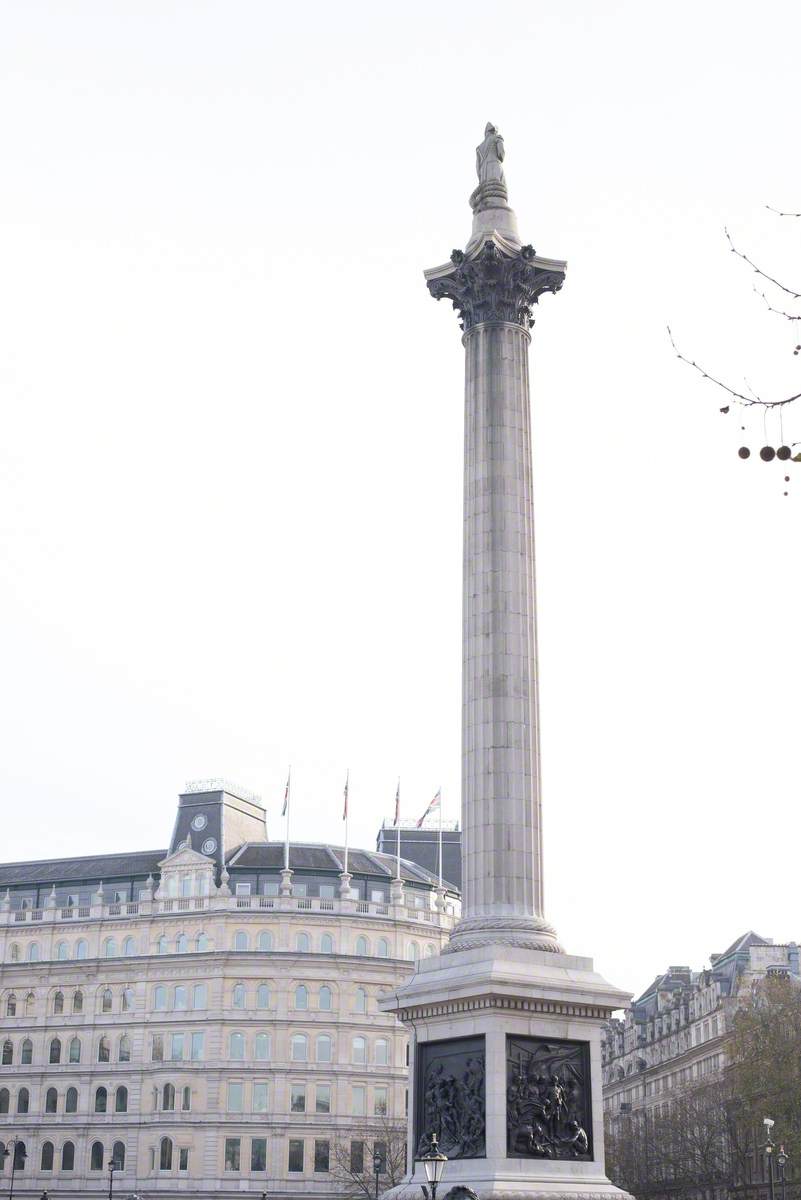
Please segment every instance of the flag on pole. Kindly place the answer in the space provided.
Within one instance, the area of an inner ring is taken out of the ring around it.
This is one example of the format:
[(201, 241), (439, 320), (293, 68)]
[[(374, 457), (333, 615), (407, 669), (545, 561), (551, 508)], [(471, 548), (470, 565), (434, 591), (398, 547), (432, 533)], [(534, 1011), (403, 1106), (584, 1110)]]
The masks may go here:
[(396, 876), (399, 880), (401, 876), (400, 869), (400, 828), (399, 824), (400, 816), (400, 782), (398, 779), (395, 801), (395, 814), (396, 840)]
[(439, 789), (427, 807), (425, 811), (417, 823), (417, 828), (421, 828), (428, 815), (441, 807), (441, 789)]
[(400, 814), (400, 781), (398, 780), (395, 799), (395, 810), (394, 823), (396, 827), (399, 824)]
[(291, 767), (290, 767), (285, 788), (282, 812), (281, 815), (282, 817), (286, 815), (288, 809), (290, 790)]
[(346, 781), (344, 789), (344, 802), (343, 815), (342, 817), (343, 821), (347, 821), (348, 813), (348, 800), (349, 778), (349, 770), (346, 775)]

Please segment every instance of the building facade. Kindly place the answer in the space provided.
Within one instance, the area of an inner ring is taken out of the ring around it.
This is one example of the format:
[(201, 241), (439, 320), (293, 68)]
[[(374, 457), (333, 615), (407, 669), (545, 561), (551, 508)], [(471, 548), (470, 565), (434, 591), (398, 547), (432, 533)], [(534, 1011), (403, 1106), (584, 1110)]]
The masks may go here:
[[(289, 847), (267, 841), (263, 811), (255, 798), (210, 782), (181, 796), (171, 844), (167, 850), (0, 865), (0, 1142), (18, 1147), (3, 1160), (2, 1187), (8, 1186), (15, 1157), (15, 1193), (67, 1192), (81, 1197), (107, 1188), (109, 1164), (115, 1161), (114, 1189), (124, 1195), (267, 1191), (270, 1196), (334, 1195), (342, 1191), (333, 1169), (337, 1146), (352, 1139), (354, 1129), (382, 1131), (406, 1115), (407, 1036), (393, 1016), (379, 1012), (378, 999), (409, 975), (415, 959), (437, 954), (458, 914), (458, 898), (421, 867), (386, 856), (326, 846), (296, 843)], [(357, 1142), (351, 1150), (372, 1156), (373, 1147)]]
[(402, 857), (423, 867), (432, 875), (438, 877), (440, 864), (440, 847), (443, 880), (446, 886), (461, 891), (461, 865), (462, 833), (457, 821), (443, 821), (441, 831), (437, 817), (431, 817), (420, 826), (416, 821), (402, 819), (396, 824), (388, 819), (383, 822), (377, 836), (377, 850), (390, 856), (399, 853)]

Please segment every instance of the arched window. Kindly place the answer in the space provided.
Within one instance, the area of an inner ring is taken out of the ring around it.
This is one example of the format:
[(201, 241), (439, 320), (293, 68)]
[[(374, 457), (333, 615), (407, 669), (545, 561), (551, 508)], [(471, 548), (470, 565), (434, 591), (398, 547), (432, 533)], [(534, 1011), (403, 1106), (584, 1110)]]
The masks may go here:
[(68, 1172), (74, 1170), (75, 1148), (73, 1142), (68, 1141), (63, 1144), (61, 1155), (61, 1171)]
[(320, 952), (326, 954), (332, 954), (334, 951), (334, 945), (333, 938), (331, 934), (326, 933), (322, 935), (320, 943)]
[(293, 1034), (291, 1038), (291, 1061), (306, 1061), (308, 1057), (308, 1042), (306, 1034)]
[(18, 1114), (27, 1114), (29, 1111), (30, 1098), (29, 1091), (26, 1087), (21, 1087), (18, 1093), (17, 1100), (17, 1106), (16, 1110)]
[(430, 943), (425, 945), (425, 957), (433, 957), (436, 951), (435, 946)]
[(406, 956), (407, 960), (416, 961), (420, 958), (420, 948), (418, 942), (413, 941), (408, 944)]
[(57, 1064), (61, 1062), (61, 1058), (62, 1046), (60, 1038), (56, 1036), (51, 1040), (49, 1048), (49, 1064)]
[(297, 934), (295, 939), (296, 951), (303, 953), (306, 953), (310, 951), (310, 939), (308, 933), (302, 932)]
[(254, 1045), (255, 1059), (259, 1061), (268, 1061), (270, 1054), (270, 1041), (268, 1033), (258, 1033), (255, 1038)]
[[(76, 945), (76, 959), (86, 959), (88, 955), (88, 942), (84, 939), (80, 939)], [(71, 1145), (73, 1144), (69, 1143), (67, 1144)], [(73, 1152), (74, 1154), (74, 1147)]]
[(123, 989), (121, 996), (121, 1008), (123, 1012), (128, 1012), (133, 1011), (135, 1002), (135, 996), (134, 991), (130, 986)]
[(316, 1044), (316, 1062), (329, 1063), (332, 1061), (332, 1038), (327, 1034), (322, 1034), (317, 1037)]
[(8, 1114), (9, 1110), (9, 1104), (10, 1096), (9, 1089), (4, 1087), (0, 1089), (0, 1114)]
[(358, 1013), (366, 1013), (367, 1009), (367, 992), (362, 986), (356, 989), (354, 1000), (354, 1011)]
[(13, 1064), (13, 1044), (10, 1039), (6, 1039), (3, 1043), (2, 1048), (2, 1054), (0, 1060), (3, 1066)]
[(26, 1039), (22, 1041), (21, 1050), (21, 1058), (20, 1060), (22, 1065), (30, 1065), (32, 1062), (32, 1055), (33, 1045), (31, 1039)]
[(113, 1001), (113, 995), (110, 987), (103, 990), (101, 998), (101, 1013), (109, 1013), (112, 1011)]
[(6, 1008), (6, 1016), (15, 1016), (16, 1014), (17, 1004), (16, 995), (12, 993), (7, 997)]
[(204, 952), (208, 950), (208, 940), (207, 935), (203, 932), (199, 932), (195, 941), (195, 948), (197, 952)]
[(128, 1091), (127, 1087), (121, 1085), (116, 1089), (115, 1098), (115, 1107), (114, 1111), (117, 1113), (126, 1113), (128, 1110)]
[(58, 941), (56, 948), (56, 959), (59, 961), (65, 961), (69, 958), (68, 945), (65, 941)]
[(181, 1109), (185, 1112), (191, 1111), (191, 1087), (187, 1085), (183, 1087), (182, 1094)]
[(18, 962), (20, 958), (20, 954), (19, 945), (13, 942), (10, 947), (9, 952), (10, 961), (14, 962)]
[(174, 1010), (186, 1010), (188, 1007), (188, 991), (186, 987), (182, 985), (178, 985), (175, 989), (174, 996)]
[(353, 1037), (352, 1046), (352, 1062), (355, 1064), (365, 1064), (367, 1057), (367, 1045), (366, 1038), (360, 1035)]
[(79, 1014), (83, 1012), (83, 995), (80, 990), (76, 990), (73, 996), (72, 1005), (72, 1010), (73, 1014)]
[(200, 1010), (207, 1008), (207, 989), (206, 984), (195, 984), (193, 990), (193, 1008)]
[(186, 874), (181, 877), (180, 886), (180, 893), (183, 898), (188, 898), (193, 894), (194, 874)]
[(25, 1015), (33, 1015), (35, 1008), (35, 994), (31, 991), (26, 995), (25, 1004)]
[(356, 955), (364, 956), (368, 954), (368, 944), (367, 939), (363, 936), (359, 936), (356, 940), (355, 951)]
[(114, 1141), (112, 1151), (112, 1160), (115, 1162), (117, 1171), (124, 1171), (125, 1167), (126, 1153), (126, 1148), (123, 1142), (119, 1141)]
[(270, 1007), (270, 994), (268, 984), (260, 984), (257, 989), (256, 996), (256, 1007), (263, 1009)]
[(127, 1034), (123, 1034), (120, 1038), (118, 1050), (118, 1061), (121, 1063), (127, 1063), (131, 1061), (131, 1051), (130, 1040)]
[(104, 1149), (101, 1142), (96, 1141), (91, 1145), (90, 1164), (90, 1169), (94, 1171), (102, 1171), (103, 1167)]
[(153, 999), (153, 1007), (157, 1010), (165, 1010), (167, 1006), (167, 991), (166, 987), (162, 985), (158, 985), (154, 990)]
[(308, 991), (305, 985), (301, 984), (295, 988), (294, 1008), (304, 1010), (308, 1008)]
[(61, 1015), (64, 1011), (64, 997), (63, 992), (59, 990), (54, 994), (53, 1011), (55, 1015)]
[(326, 985), (322, 985), (320, 988), (318, 998), (318, 1006), (321, 1011), (330, 1011), (332, 1008), (332, 990)]
[(229, 1057), (232, 1059), (244, 1059), (244, 1044), (245, 1040), (243, 1034), (239, 1032), (231, 1032), (229, 1039)]
[(232, 997), (233, 1007), (241, 1009), (245, 1007), (245, 986), (241, 983), (234, 986)]
[(106, 1113), (107, 1109), (107, 1102), (108, 1098), (107, 1093), (107, 1089), (103, 1086), (101, 1086), (96, 1089), (94, 1104), (94, 1113)]
[(172, 1166), (172, 1140), (168, 1137), (163, 1137), (160, 1142), (159, 1165), (159, 1169), (163, 1171), (171, 1170)]
[(244, 951), (248, 950), (249, 942), (247, 933), (243, 931), (239, 931), (235, 934), (234, 943), (234, 951)]
[(123, 956), (134, 956), (136, 953), (136, 947), (134, 937), (129, 936), (124, 939), (122, 950)]
[(375, 1065), (384, 1066), (390, 1065), (389, 1056), (389, 1041), (383, 1037), (376, 1039), (374, 1048), (375, 1052)]
[(42, 1144), (41, 1153), (41, 1171), (52, 1171), (54, 1163), (54, 1147), (52, 1141), (46, 1141)]
[(175, 1107), (175, 1089), (173, 1083), (164, 1083), (162, 1091), (162, 1111), (174, 1111)]
[(80, 1039), (74, 1035), (69, 1044), (69, 1052), (68, 1056), (69, 1062), (75, 1064), (80, 1063), (81, 1057), (81, 1044)]
[(273, 946), (273, 940), (271, 932), (266, 930), (260, 932), (258, 938), (258, 950), (264, 952), (268, 952), (272, 950)]
[(109, 1039), (105, 1036), (101, 1036), (98, 1045), (98, 1052), (97, 1061), (106, 1063), (110, 1061), (110, 1048)]
[(386, 938), (382, 937), (378, 939), (377, 946), (377, 956), (385, 958), (389, 956), (389, 944)]
[(180, 933), (176, 939), (176, 953), (187, 953), (189, 948), (188, 936), (184, 933)]
[(117, 944), (115, 939), (110, 937), (105, 939), (104, 946), (104, 957), (109, 958), (117, 956)]
[(64, 1111), (67, 1113), (73, 1113), (77, 1112), (78, 1098), (78, 1093), (76, 1087), (69, 1087), (66, 1092), (65, 1099), (65, 1106)]
[(38, 962), (40, 959), (40, 950), (38, 942), (31, 942), (28, 947), (28, 953), (27, 957), (29, 962)]
[(168, 942), (166, 936), (162, 934), (157, 941), (157, 954), (168, 954)]
[(15, 1171), (24, 1171), (27, 1154), (26, 1145), (24, 1141), (17, 1141), (15, 1148), (13, 1161)]
[(58, 1096), (57, 1089), (53, 1087), (47, 1089), (45, 1099), (45, 1114), (54, 1114), (57, 1112), (58, 1100)]

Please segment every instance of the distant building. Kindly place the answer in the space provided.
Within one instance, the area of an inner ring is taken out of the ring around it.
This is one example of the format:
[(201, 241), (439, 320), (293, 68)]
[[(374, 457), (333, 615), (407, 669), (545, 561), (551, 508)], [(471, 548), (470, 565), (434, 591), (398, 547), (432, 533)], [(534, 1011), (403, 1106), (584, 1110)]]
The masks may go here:
[[(264, 810), (255, 796), (214, 781), (205, 781), (181, 795), (170, 846), (164, 849), (0, 865), (0, 1150), (17, 1137), (15, 1187), (28, 1195), (49, 1191), (87, 1198), (105, 1190), (110, 1161), (116, 1161), (115, 1191), (175, 1196), (268, 1191), (271, 1198), (340, 1195), (331, 1172), (336, 1141), (372, 1160), (373, 1144), (349, 1141), (374, 1127), (377, 1142), (390, 1121), (405, 1121), (408, 1035), (395, 1018), (378, 1010), (378, 996), (394, 988), (411, 972), (415, 958), (437, 954), (459, 914), (454, 890), (440, 894), (432, 872), (402, 857), (399, 880), (394, 855), (350, 849), (346, 875), (344, 851), (334, 846), (293, 842), (285, 870), (283, 844), (267, 841)], [(0, 1160), (0, 1187), (8, 1187), (12, 1155)]]
[[(388, 819), (383, 822), (377, 836), (377, 851), (389, 855), (396, 855), (399, 836), (401, 857), (422, 867), (434, 876), (438, 876), (439, 836), (439, 819), (434, 815), (426, 821), (423, 827), (418, 828), (415, 821), (401, 820), (397, 826)], [(442, 874), (444, 885), (461, 892), (461, 855), (462, 833), (456, 821), (442, 821)]]
[(798, 944), (777, 944), (750, 931), (735, 941), (724, 953), (710, 955), (710, 968), (695, 972), (689, 966), (672, 966), (657, 977), (621, 1019), (612, 1020), (606, 1028), (602, 1049), (604, 1112), (611, 1135), (629, 1118), (668, 1117), (671, 1100), (719, 1075), (725, 1064), (724, 1034), (729, 1030), (735, 1010), (750, 993), (752, 984), (773, 972), (801, 980)]

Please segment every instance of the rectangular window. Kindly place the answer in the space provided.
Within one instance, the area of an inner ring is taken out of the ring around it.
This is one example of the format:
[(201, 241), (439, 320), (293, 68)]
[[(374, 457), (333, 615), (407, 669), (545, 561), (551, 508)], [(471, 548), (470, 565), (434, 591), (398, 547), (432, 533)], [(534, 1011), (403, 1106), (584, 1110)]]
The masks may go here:
[(279, 892), (279, 885), (277, 880), (265, 880), (263, 883), (263, 895), (268, 896), (278, 896)]
[(335, 889), (333, 884), (329, 884), (321, 883), (319, 887), (319, 892), (320, 898), (331, 899), (335, 899)]
[(250, 1168), (251, 1172), (261, 1172), (266, 1171), (266, 1138), (259, 1137), (251, 1139), (251, 1153)]
[(366, 1112), (366, 1089), (364, 1085), (352, 1085), (352, 1103), (351, 1110), (353, 1116), (364, 1116)]
[(240, 1172), (240, 1151), (241, 1143), (240, 1138), (225, 1138), (225, 1171)]
[(314, 1160), (314, 1168), (315, 1172), (329, 1172), (329, 1160), (330, 1152), (328, 1140), (315, 1139)]
[(374, 1155), (377, 1160), (377, 1164), (379, 1174), (386, 1174), (387, 1166), (387, 1147), (385, 1142), (377, 1140), (374, 1144)]
[(114, 891), (114, 903), (123, 903), (127, 901), (127, 889), (119, 889)]
[(154, 1034), (152, 1038), (151, 1053), (151, 1061), (156, 1062), (162, 1062), (164, 1057), (163, 1034)]
[(189, 1168), (189, 1147), (181, 1147), (179, 1150), (179, 1156), (178, 1167), (179, 1171), (186, 1172)]
[(266, 1113), (268, 1110), (268, 1086), (266, 1082), (255, 1082), (253, 1085), (253, 1090), (252, 1094), (253, 1100), (252, 1108), (254, 1113)]
[(243, 1111), (243, 1100), (244, 1090), (242, 1082), (229, 1082), (227, 1090), (227, 1112), (240, 1113)]
[(386, 1116), (388, 1111), (388, 1088), (384, 1086), (376, 1086), (374, 1090), (374, 1115), (379, 1116)]
[(195, 984), (193, 990), (193, 1009), (205, 1009), (207, 1006), (207, 991), (206, 984)]
[(329, 1114), (331, 1110), (331, 1084), (316, 1084), (316, 1096), (315, 1111), (319, 1114)]
[(185, 1035), (182, 1033), (173, 1033), (171, 1036), (171, 1061), (182, 1061), (184, 1057), (184, 1043)]
[(386, 893), (383, 889), (377, 888), (371, 888), (370, 897), (371, 902), (380, 904), (386, 902)]
[(307, 884), (304, 882), (297, 882), (293, 880), (292, 889), (292, 895), (304, 897), (308, 894)]
[(294, 1083), (291, 1086), (291, 1112), (296, 1113), (305, 1113), (306, 1109), (306, 1084)]
[(362, 1175), (364, 1168), (364, 1142), (360, 1140), (352, 1140), (350, 1151), (350, 1171), (351, 1175)]
[(75, 907), (79, 906), (80, 901), (79, 894), (74, 893), (68, 895), (67, 900), (67, 907)]
[(302, 1172), (304, 1168), (304, 1142), (300, 1139), (290, 1139), (288, 1153), (288, 1168), (289, 1172)]
[(195, 1032), (191, 1034), (191, 1057), (192, 1061), (202, 1061), (204, 1056), (204, 1034), (201, 1032)]
[(236, 884), (236, 896), (251, 896), (251, 882), (241, 882)]

